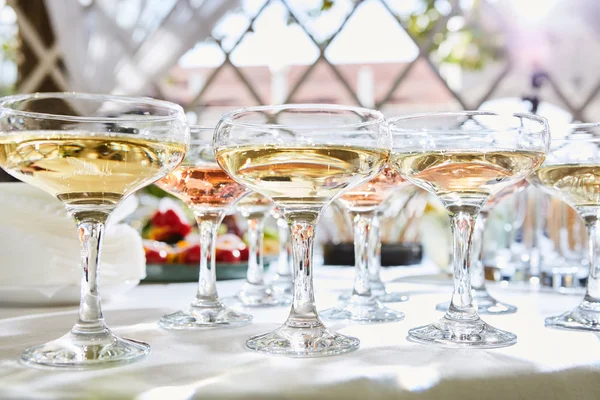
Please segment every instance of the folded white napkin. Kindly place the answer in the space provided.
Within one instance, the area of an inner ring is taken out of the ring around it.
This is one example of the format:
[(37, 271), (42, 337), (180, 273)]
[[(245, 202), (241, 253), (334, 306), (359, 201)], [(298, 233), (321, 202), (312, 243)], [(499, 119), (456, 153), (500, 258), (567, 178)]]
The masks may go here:
[[(0, 187), (0, 252), (1, 256), (0, 287), (46, 287), (51, 290), (57, 290), (64, 286), (79, 285), (81, 277), (80, 244), (75, 223), (65, 210), (61, 202), (50, 195), (34, 187), (21, 183), (2, 183)], [(132, 196), (125, 200), (115, 211), (109, 221), (104, 237), (99, 275), (101, 284), (115, 284), (134, 281), (138, 282), (145, 277), (145, 257), (140, 234), (129, 226), (118, 223), (137, 208), (137, 199)]]

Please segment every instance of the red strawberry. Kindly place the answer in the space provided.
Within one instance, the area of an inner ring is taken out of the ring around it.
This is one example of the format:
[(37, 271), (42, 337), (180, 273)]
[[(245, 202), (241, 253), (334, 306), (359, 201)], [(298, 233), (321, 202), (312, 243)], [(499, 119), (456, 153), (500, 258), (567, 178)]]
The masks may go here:
[(184, 251), (183, 258), (183, 263), (187, 264), (191, 264), (198, 265), (200, 261), (200, 245), (195, 245), (188, 248)]
[(166, 262), (167, 258), (167, 252), (164, 250), (160, 250), (162, 251), (151, 249), (145, 248), (146, 263), (149, 264), (161, 264)]

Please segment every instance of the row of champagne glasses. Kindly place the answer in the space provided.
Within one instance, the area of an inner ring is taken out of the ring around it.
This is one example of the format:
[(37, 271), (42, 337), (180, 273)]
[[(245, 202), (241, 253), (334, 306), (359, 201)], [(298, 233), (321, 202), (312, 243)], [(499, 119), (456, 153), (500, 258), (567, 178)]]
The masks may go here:
[[(403, 314), (383, 306), (369, 294), (369, 259), (374, 257), (364, 244), (372, 240), (379, 205), (385, 199), (387, 182), (400, 186), (406, 180), (436, 195), (448, 210), (454, 237), (454, 295), (444, 318), (432, 324), (408, 331), (412, 341), (468, 347), (498, 347), (514, 343), (517, 336), (488, 325), (479, 318), (472, 296), (469, 271), (472, 238), (478, 215), (488, 200), (522, 181), (537, 169), (533, 182), (559, 194), (579, 210), (589, 224), (592, 265), (586, 298), (578, 309), (561, 318), (562, 327), (599, 329), (597, 235), (598, 187), (595, 183), (597, 148), (589, 145), (577, 158), (568, 151), (574, 139), (595, 145), (594, 125), (586, 128), (585, 134), (571, 134), (541, 169), (551, 139), (545, 119), (530, 115), (499, 115), (488, 112), (438, 113), (387, 120), (377, 111), (353, 107), (321, 105), (289, 105), (244, 109), (224, 115), (215, 130), (194, 128), (191, 142), (182, 107), (158, 100), (82, 94), (39, 94), (8, 97), (0, 101), (2, 132), (0, 165), (11, 174), (58, 197), (77, 221), (83, 250), (82, 302), (78, 322), (67, 336), (23, 352), (23, 361), (44, 365), (74, 367), (133, 361), (149, 352), (148, 344), (114, 336), (103, 322), (97, 283), (103, 225), (117, 203), (136, 190), (155, 181), (187, 203), (198, 220), (201, 242), (201, 262), (197, 296), (188, 308), (160, 319), (160, 326), (172, 329), (197, 329), (241, 326), (251, 321), (249, 315), (225, 307), (216, 292), (214, 250), (216, 230), (229, 207), (248, 195), (270, 199), (290, 228), (293, 265), (293, 288), (290, 314), (284, 325), (275, 331), (249, 339), (246, 347), (260, 352), (300, 357), (339, 354), (357, 349), (360, 340), (329, 331), (318, 317), (314, 300), (312, 255), (316, 224), (324, 208), (338, 198), (351, 210), (358, 239), (355, 290), (345, 306), (327, 312), (331, 316), (366, 321), (400, 320)], [(238, 300), (259, 298), (258, 304), (276, 298), (278, 291), (264, 284), (259, 254)], [(290, 281), (283, 270), (278, 274), (282, 281)], [(367, 184), (371, 179), (382, 180), (383, 185)], [(249, 210), (248, 219), (262, 219)], [(191, 143), (184, 159), (187, 143)]]
[[(489, 198), (525, 178), (540, 166), (548, 149), (549, 133), (545, 120), (536, 116), (516, 115), (508, 117), (484, 112), (467, 112), (455, 114), (433, 114), (394, 119), (389, 122), (394, 144), (390, 153), (379, 152), (392, 137), (386, 137), (386, 125), (381, 115), (375, 115), (369, 125), (365, 120), (348, 117), (343, 121), (332, 124), (333, 116), (340, 113), (337, 108), (282, 106), (250, 109), (225, 116), (215, 133), (215, 149), (219, 163), (234, 179), (255, 191), (271, 198), (282, 211), (292, 227), (297, 289), (299, 276), (303, 289), (309, 288), (305, 299), (295, 297), (304, 293), (296, 291), (291, 315), (286, 324), (274, 332), (249, 340), (247, 346), (261, 352), (295, 355), (344, 353), (357, 347), (357, 341), (328, 332), (318, 318), (313, 299), (311, 273), (312, 240), (316, 223), (323, 208), (336, 198), (347, 204), (353, 214), (355, 228), (357, 277), (354, 292), (346, 305), (323, 313), (331, 318), (384, 321), (401, 319), (403, 314), (385, 308), (370, 295), (367, 252), (365, 246), (376, 207), (381, 201), (365, 201), (364, 190), (359, 187), (379, 174), (387, 163), (404, 178), (436, 195), (448, 209), (454, 234), (455, 293), (445, 317), (438, 322), (408, 331), (413, 341), (459, 346), (488, 347), (506, 346), (516, 341), (515, 335), (487, 325), (479, 317), (473, 303), (469, 278), (469, 258), (472, 236), (478, 214)], [(304, 316), (294, 308), (298, 305), (307, 310)], [(353, 109), (353, 115), (360, 115), (365, 110)], [(303, 117), (309, 114), (308, 123)]]

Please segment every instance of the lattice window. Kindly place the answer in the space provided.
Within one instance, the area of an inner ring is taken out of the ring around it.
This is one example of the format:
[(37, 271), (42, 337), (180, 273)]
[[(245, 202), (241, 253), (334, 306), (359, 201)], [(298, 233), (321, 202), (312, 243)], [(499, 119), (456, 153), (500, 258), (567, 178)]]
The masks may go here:
[[(243, 0), (240, 8), (230, 12), (216, 25), (211, 38), (200, 43), (171, 72), (170, 76), (155, 83), (159, 93), (208, 119), (215, 118), (225, 109), (245, 105), (291, 102), (340, 102), (380, 108), (389, 114), (429, 110), (476, 108), (489, 99), (512, 96), (519, 97), (531, 93), (531, 77), (536, 63), (547, 75), (547, 81), (540, 93), (542, 99), (564, 107), (580, 120), (600, 120), (600, 70), (596, 67), (600, 61), (599, 18), (600, 6), (592, 0), (559, 0), (537, 1), (500, 0), (459, 1), (455, 0)], [(59, 68), (56, 46), (46, 48), (31, 30), (16, 1), (11, 1), (25, 40), (39, 53), (40, 64), (35, 73), (21, 84), (18, 91), (32, 91), (43, 76), (50, 75), (59, 87), (68, 87), (64, 71)], [(184, 68), (194, 57), (205, 58), (199, 67)], [(259, 65), (248, 65), (253, 55)], [(531, 40), (534, 36), (543, 39), (538, 43)], [(272, 32), (285, 32), (282, 38)], [(285, 26), (279, 30), (273, 29), (274, 25)]]
[(5, 4), (5, 2), (0, 0), (0, 44), (1, 48), (0, 55), (0, 95), (9, 94), (14, 90), (14, 86), (17, 80), (17, 27), (16, 22), (17, 16), (13, 9)]

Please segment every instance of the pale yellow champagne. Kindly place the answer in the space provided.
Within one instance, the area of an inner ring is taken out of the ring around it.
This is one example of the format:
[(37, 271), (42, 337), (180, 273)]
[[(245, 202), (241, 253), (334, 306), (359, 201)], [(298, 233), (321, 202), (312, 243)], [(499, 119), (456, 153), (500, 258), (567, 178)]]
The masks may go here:
[(313, 146), (295, 146), (252, 145), (217, 149), (217, 160), (229, 174), (255, 191), (271, 197), (278, 206), (294, 205), (299, 206), (321, 205), (328, 202), (343, 191), (359, 185), (379, 172), (389, 156), (389, 151), (384, 149), (366, 148), (350, 146), (319, 145)]
[(125, 196), (159, 179), (181, 162), (185, 154), (185, 145), (135, 136), (97, 134), (95, 135), (39, 131), (41, 132), (25, 132), (13, 135), (7, 135), (0, 138), (0, 165), (10, 174), (57, 197), (67, 205), (115, 205)]
[(537, 170), (534, 182), (539, 183), (559, 197), (576, 207), (583, 207), (590, 206), (595, 207), (600, 206), (600, 165), (596, 164), (560, 164), (556, 165), (543, 166)]
[(422, 187), (436, 193), (443, 200), (455, 201), (462, 198), (484, 199), (523, 179), (542, 164), (545, 158), (544, 153), (535, 151), (509, 150), (488, 150), (483, 149), (475, 151), (458, 150), (444, 151), (434, 151), (418, 153), (392, 153), (390, 164), (396, 168), (402, 174), (411, 178)]

